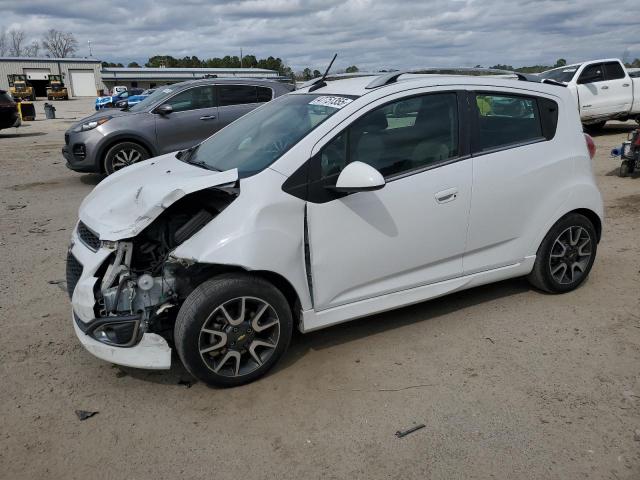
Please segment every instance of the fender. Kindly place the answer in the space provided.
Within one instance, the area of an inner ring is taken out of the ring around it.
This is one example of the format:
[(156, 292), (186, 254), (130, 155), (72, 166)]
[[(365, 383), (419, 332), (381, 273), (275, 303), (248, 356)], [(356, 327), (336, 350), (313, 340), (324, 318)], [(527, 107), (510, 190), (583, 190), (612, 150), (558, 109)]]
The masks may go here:
[(600, 219), (600, 232), (602, 229), (604, 214), (602, 204), (602, 198), (600, 192), (593, 184), (583, 182), (576, 184), (571, 184), (565, 188), (570, 191), (567, 197), (554, 212), (554, 213), (544, 225), (544, 227), (537, 232), (528, 248), (532, 255), (535, 255), (542, 241), (554, 224), (563, 217), (569, 213), (578, 210), (588, 210), (594, 213)]
[(96, 156), (95, 156), (98, 168), (102, 169), (104, 157), (109, 148), (121, 141), (132, 141), (140, 144), (148, 150), (150, 154), (150, 158), (155, 157), (161, 154), (157, 147), (153, 143), (136, 133), (126, 131), (124, 132), (120, 132), (105, 136), (100, 143)]
[[(263, 271), (275, 273), (288, 281), (295, 291), (303, 309), (308, 309), (312, 306), (310, 292), (307, 281), (304, 251), (304, 212), (305, 202), (282, 191), (280, 187), (286, 177), (270, 168), (257, 175), (240, 180), (240, 195), (212, 221), (173, 251), (171, 257), (192, 263), (238, 267), (248, 271)], [(243, 219), (240, 223), (238, 217)]]

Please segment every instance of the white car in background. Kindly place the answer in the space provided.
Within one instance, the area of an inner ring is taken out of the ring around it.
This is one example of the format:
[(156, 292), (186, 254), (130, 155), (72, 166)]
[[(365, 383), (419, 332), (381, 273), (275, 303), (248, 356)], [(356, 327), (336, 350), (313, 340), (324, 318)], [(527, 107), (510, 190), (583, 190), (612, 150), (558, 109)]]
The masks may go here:
[(604, 126), (607, 120), (617, 119), (623, 121), (634, 119), (640, 122), (640, 79), (636, 76), (632, 77), (620, 60), (616, 59), (604, 59), (579, 63), (558, 68), (544, 72), (538, 75), (543, 79), (549, 79), (565, 84), (576, 100), (582, 122), (594, 128), (600, 128)]
[(588, 278), (602, 230), (603, 203), (592, 172), (593, 143), (583, 132), (571, 92), (562, 86), (482, 77), (393, 74), (330, 81), (324, 79), (271, 101), (227, 126), (197, 146), (138, 163), (103, 180), (82, 203), (67, 260), (67, 282), (72, 301), (72, 324), (81, 343), (93, 354), (109, 362), (141, 368), (167, 369), (171, 363), (171, 344), (191, 374), (211, 385), (236, 386), (264, 375), (286, 351), (295, 327), (307, 332), (504, 279), (527, 276), (533, 285), (553, 294), (572, 291)]

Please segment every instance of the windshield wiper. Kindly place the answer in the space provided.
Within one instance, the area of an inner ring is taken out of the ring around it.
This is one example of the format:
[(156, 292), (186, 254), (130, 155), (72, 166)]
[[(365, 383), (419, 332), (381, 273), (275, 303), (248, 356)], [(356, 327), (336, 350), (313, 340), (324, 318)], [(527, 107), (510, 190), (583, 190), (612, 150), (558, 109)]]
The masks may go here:
[(198, 149), (199, 145), (196, 145), (180, 152), (179, 153), (180, 156), (178, 158), (186, 163), (199, 166), (206, 169), (214, 171), (222, 171), (215, 168), (210, 165), (202, 160), (192, 160), (193, 155)]

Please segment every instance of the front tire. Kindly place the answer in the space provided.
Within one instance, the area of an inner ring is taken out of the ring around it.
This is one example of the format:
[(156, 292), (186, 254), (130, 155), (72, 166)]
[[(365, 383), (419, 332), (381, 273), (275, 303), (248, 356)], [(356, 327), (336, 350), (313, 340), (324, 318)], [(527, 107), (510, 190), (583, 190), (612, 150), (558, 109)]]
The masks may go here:
[(528, 278), (529, 282), (536, 288), (551, 293), (563, 293), (571, 291), (578, 287), (587, 278), (595, 259), (597, 248), (597, 235), (592, 222), (583, 215), (572, 213), (562, 218), (552, 227), (543, 240), (538, 250), (534, 267)]
[(288, 302), (282, 293), (267, 281), (248, 274), (225, 274), (213, 278), (198, 286), (187, 298), (179, 310), (174, 329), (175, 347), (180, 358), (188, 371), (195, 377), (206, 384), (219, 387), (233, 387), (251, 382), (265, 375), (285, 352), (290, 342), (293, 328), (292, 314)]
[(133, 142), (121, 142), (111, 147), (106, 153), (104, 161), (104, 171), (109, 175), (121, 169), (133, 164), (150, 158), (149, 152), (145, 148), (138, 144)]

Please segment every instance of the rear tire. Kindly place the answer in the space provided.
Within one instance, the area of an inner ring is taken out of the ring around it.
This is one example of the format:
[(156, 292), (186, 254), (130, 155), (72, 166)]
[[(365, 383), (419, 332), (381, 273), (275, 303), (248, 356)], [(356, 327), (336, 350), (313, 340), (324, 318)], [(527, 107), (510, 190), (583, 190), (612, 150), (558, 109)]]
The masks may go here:
[(149, 152), (143, 147), (137, 143), (124, 141), (113, 146), (106, 153), (104, 161), (104, 171), (109, 175), (116, 171), (138, 162), (148, 159), (150, 156)]
[(605, 121), (600, 121), (602, 122), (598, 122), (585, 125), (585, 129), (588, 131), (593, 132), (597, 132), (595, 133), (602, 131), (605, 126), (607, 122)]
[(549, 231), (543, 240), (537, 252), (534, 267), (527, 279), (535, 287), (549, 293), (565, 293), (573, 290), (583, 283), (588, 276), (596, 256), (597, 248), (597, 237), (595, 229), (591, 221), (581, 214), (571, 213), (560, 219)]
[(195, 377), (206, 384), (221, 387), (234, 387), (254, 381), (267, 373), (285, 352), (290, 342), (293, 328), (292, 314), (288, 302), (282, 293), (266, 280), (247, 274), (225, 274), (213, 278), (199, 285), (187, 298), (179, 310), (174, 329), (175, 347), (180, 358), (188, 371)]

